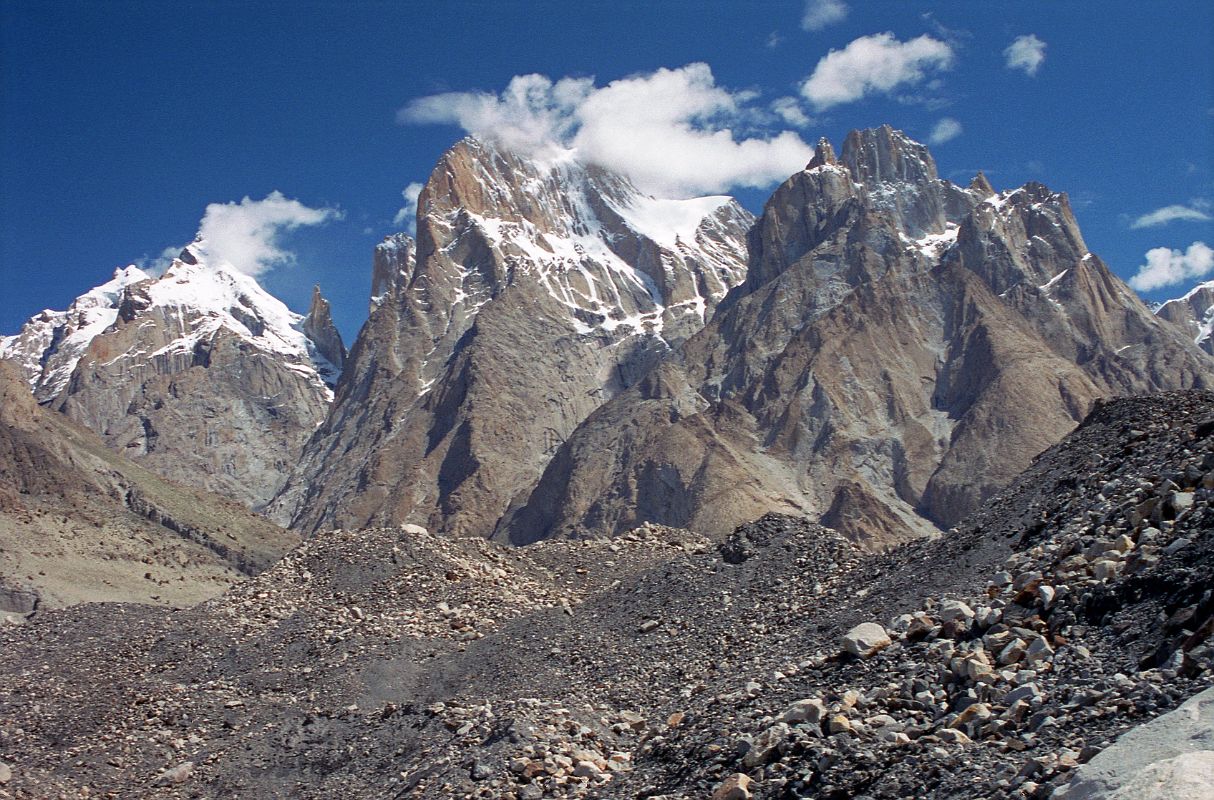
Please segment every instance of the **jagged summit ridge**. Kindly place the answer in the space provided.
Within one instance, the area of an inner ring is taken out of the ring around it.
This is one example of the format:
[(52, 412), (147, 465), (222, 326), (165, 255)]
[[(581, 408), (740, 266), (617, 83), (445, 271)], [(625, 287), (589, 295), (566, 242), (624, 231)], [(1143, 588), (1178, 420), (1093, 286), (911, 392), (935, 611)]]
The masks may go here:
[[(635, 332), (662, 333), (669, 324), (678, 338), (683, 316), (693, 315), (696, 326), (703, 323), (706, 310), (740, 279), (746, 244), (735, 232), (750, 223), (750, 215), (728, 196), (666, 201), (641, 194), (625, 177), (569, 159), (550, 164), (537, 162), (469, 137), (445, 153), (419, 199), (419, 249), (425, 251), (428, 243), (443, 240), (461, 282), (455, 299), (474, 310), (512, 284), (534, 280), (569, 313), (571, 327), (581, 334), (630, 328)], [(494, 252), (492, 269), (476, 250), (480, 245)]]

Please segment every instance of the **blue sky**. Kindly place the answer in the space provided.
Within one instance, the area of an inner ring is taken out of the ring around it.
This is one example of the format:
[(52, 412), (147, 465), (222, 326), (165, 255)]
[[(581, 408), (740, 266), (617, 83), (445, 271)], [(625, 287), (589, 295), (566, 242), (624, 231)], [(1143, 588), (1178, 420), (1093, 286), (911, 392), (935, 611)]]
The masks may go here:
[[(754, 139), (750, 151), (685, 149), (705, 164), (681, 163), (672, 191), (727, 189), (756, 212), (801, 142), (840, 141), (849, 129), (888, 123), (931, 145), (942, 175), (964, 183), (980, 168), (1000, 190), (1034, 179), (1070, 194), (1089, 246), (1127, 280), (1152, 258), (1151, 300), (1178, 295), (1196, 282), (1208, 259), (1194, 243), (1214, 244), (1214, 186), (1213, 7), (1202, 2), (938, 2), (819, 0), (794, 2), (434, 3), (344, 2), (71, 3), (2, 1), (0, 12), (0, 332), (10, 333), (41, 307), (61, 308), (119, 267), (191, 241), (209, 206), (280, 194), (315, 212), (305, 220), (281, 199), (266, 224), (300, 222), (279, 235), (276, 252), (295, 256), (260, 273), (262, 284), (300, 311), (314, 282), (333, 300), (339, 325), (350, 340), (365, 318), (372, 246), (394, 229), (405, 186), (425, 179), (439, 155), (469, 127), (522, 124), (508, 106), (482, 96), (473, 114), (467, 92), (502, 93), (517, 75), (542, 74), (577, 95), (556, 103), (549, 89), (542, 133), (633, 169), (608, 123), (591, 130), (591, 119), (612, 120), (617, 94), (597, 92), (620, 78), (645, 91), (655, 86), (655, 70), (691, 105), (688, 117), (627, 128), (636, 137), (669, 125), (697, 136), (728, 126), (735, 143)], [(643, 142), (623, 142), (626, 153), (648, 153)], [(783, 133), (783, 151), (769, 143)]]

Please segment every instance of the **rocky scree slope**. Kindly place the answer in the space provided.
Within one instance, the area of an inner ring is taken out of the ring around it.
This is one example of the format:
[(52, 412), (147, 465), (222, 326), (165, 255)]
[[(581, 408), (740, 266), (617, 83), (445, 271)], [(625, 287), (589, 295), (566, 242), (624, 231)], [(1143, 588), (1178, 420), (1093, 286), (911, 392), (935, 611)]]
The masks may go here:
[(623, 176), (568, 160), (547, 163), (466, 138), (443, 155), (419, 196), (416, 243), (404, 234), (387, 238), (375, 251), (370, 316), (353, 347), (331, 413), (306, 448), (299, 467), (272, 507), (275, 518), (303, 531), (409, 521), (455, 535), (487, 535), (506, 510), (529, 492), (555, 450), (592, 410), (639, 379), (655, 359), (699, 329), (727, 291), (745, 278), (745, 234), (753, 218), (728, 196), (666, 201), (641, 194)]
[(1154, 315), (1085, 245), (1066, 196), (1034, 183), (997, 194), (981, 174), (966, 189), (939, 178), (928, 149), (887, 126), (849, 133), (838, 157), (823, 139), (812, 162), (775, 191), (749, 236), (750, 265), (745, 282), (722, 303), (713, 319), (640, 381), (594, 411), (558, 449), (534, 492), (500, 523), (494, 536), (520, 544), (554, 536), (611, 535), (646, 520), (720, 534), (769, 510), (809, 515), (871, 547), (951, 527), (1023, 470), (1033, 457), (1071, 431), (1098, 397), (1212, 385), (1214, 362), (1182, 329)]
[(201, 241), (186, 248), (162, 276), (153, 277), (133, 266), (116, 272), (113, 280), (80, 296), (66, 311), (44, 311), (27, 322), (18, 334), (0, 339), (0, 358), (18, 365), (39, 401), (98, 433), (111, 448), (174, 481), (226, 495), (258, 510), (280, 489), (303, 444), (323, 418), (346, 353), (325, 301), (316, 291), (308, 316), (296, 315), (248, 276), (207, 262)]
[(233, 501), (174, 484), (111, 451), (94, 433), (37, 404), (20, 374), (10, 364), (0, 361), (0, 617), (12, 623), (72, 603), (108, 601), (143, 602), (186, 607), (221, 593), (227, 587), (270, 566), (300, 539), (255, 515)]
[(831, 531), (797, 518), (769, 514), (718, 543), (690, 531), (647, 525), (611, 541), (547, 541), (524, 549), (433, 535), (415, 527), (316, 534), (264, 575), (192, 610), (176, 612), (137, 606), (83, 606), (51, 613), (20, 629), (0, 632), (0, 752), (12, 775), (4, 789), (16, 798), (79, 793), (128, 797), (685, 797), (744, 798), (1046, 797), (1123, 731), (1160, 714), (1213, 684), (1210, 635), (1214, 617), (1214, 394), (1176, 392), (1103, 403), (1066, 439), (950, 535), (871, 555)]

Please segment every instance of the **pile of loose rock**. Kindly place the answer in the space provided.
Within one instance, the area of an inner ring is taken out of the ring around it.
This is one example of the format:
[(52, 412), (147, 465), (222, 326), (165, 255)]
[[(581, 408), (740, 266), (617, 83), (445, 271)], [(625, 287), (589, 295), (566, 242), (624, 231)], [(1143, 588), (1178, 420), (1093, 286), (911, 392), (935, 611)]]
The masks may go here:
[(43, 615), (19, 629), (0, 631), (0, 797), (171, 797), (744, 798), (1048, 797), (1115, 738), (1214, 684), (1210, 633), (1214, 622), (1214, 395), (1182, 393), (1109, 403), (957, 531), (882, 554), (867, 554), (831, 530), (786, 516), (765, 516), (716, 544), (687, 531), (648, 525), (612, 541), (550, 542), (516, 550), (479, 540), (447, 540), (414, 528), (325, 533), (306, 543), (264, 575), (188, 612), (133, 606), (83, 606)]

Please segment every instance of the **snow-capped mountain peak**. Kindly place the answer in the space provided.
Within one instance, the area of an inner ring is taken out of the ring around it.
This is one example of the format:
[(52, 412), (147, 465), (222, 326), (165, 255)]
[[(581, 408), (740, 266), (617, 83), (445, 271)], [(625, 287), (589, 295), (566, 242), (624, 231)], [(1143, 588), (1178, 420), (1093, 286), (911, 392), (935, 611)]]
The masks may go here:
[(1156, 315), (1184, 327), (1193, 337), (1193, 342), (1207, 352), (1214, 354), (1214, 281), (1207, 281), (1199, 284), (1182, 296), (1165, 302), (1155, 309)]
[(340, 364), (331, 363), (304, 331), (305, 318), (265, 291), (254, 278), (228, 268), (207, 264), (200, 241), (187, 246), (162, 275), (154, 276), (133, 265), (116, 270), (110, 280), (78, 296), (65, 311), (44, 310), (26, 322), (17, 334), (0, 338), (0, 357), (18, 363), (41, 403), (49, 401), (64, 392), (79, 361), (97, 338), (119, 326), (157, 318), (171, 331), (167, 341), (151, 351), (137, 347), (119, 353), (107, 352), (107, 360), (186, 353), (221, 330), (231, 331), (259, 349), (282, 358), (292, 369), (314, 376), (318, 386), (327, 394), (340, 373)]

